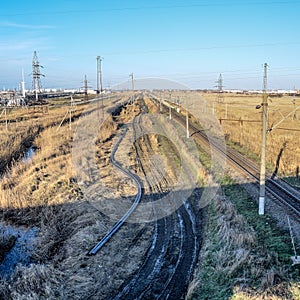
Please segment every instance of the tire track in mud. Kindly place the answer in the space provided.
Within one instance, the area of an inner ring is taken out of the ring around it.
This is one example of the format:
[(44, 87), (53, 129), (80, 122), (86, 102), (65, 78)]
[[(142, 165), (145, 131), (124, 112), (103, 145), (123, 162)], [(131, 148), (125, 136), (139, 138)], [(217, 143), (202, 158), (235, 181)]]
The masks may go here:
[[(157, 211), (164, 208), (160, 206), (158, 201), (168, 190), (172, 185), (169, 178), (163, 174), (159, 174), (159, 167), (154, 165), (147, 166), (146, 162), (148, 158), (147, 154), (153, 152), (152, 146), (148, 136), (144, 136), (142, 141), (135, 140), (135, 148), (138, 162), (147, 186), (148, 194), (143, 196), (143, 201), (151, 201), (154, 218), (154, 233), (152, 243), (148, 250), (146, 258), (138, 270), (129, 281), (121, 287), (121, 291), (113, 299), (184, 299), (189, 282), (191, 278), (192, 272), (196, 264), (199, 251), (198, 229), (193, 210), (187, 202), (183, 203), (181, 207), (172, 213), (160, 219), (157, 218)], [(143, 121), (144, 115), (142, 114), (135, 118), (133, 122), (133, 126), (135, 137), (143, 131)], [(168, 204), (172, 207), (172, 202)], [(151, 171), (151, 176), (148, 176)]]

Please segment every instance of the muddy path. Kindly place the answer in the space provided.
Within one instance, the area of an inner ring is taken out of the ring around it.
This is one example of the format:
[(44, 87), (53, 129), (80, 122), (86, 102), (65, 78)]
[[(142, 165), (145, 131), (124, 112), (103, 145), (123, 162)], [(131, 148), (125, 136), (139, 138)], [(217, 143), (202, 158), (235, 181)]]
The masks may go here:
[[(138, 174), (144, 182), (145, 188), (145, 193), (143, 201), (152, 203), (153, 221), (150, 223), (153, 228), (153, 234), (151, 244), (146, 256), (138, 270), (119, 290), (113, 299), (184, 299), (193, 271), (197, 261), (201, 242), (201, 236), (202, 224), (199, 218), (199, 212), (191, 205), (190, 201), (183, 201), (180, 207), (161, 219), (159, 211), (164, 210), (166, 203), (161, 204), (160, 199), (171, 191), (178, 176), (174, 170), (176, 170), (174, 163), (170, 157), (164, 157), (167, 173), (154, 161), (150, 164), (151, 156), (159, 153), (159, 137), (146, 135), (135, 141), (135, 148), (138, 164)], [(135, 134), (140, 135), (144, 131), (143, 126), (154, 122), (148, 119), (149, 115), (141, 114), (135, 118), (132, 125)], [(173, 207), (172, 199), (169, 199), (167, 205)], [(169, 145), (165, 143), (163, 146), (168, 150)], [(198, 196), (192, 194), (191, 198)], [(180, 197), (180, 190), (177, 195)]]

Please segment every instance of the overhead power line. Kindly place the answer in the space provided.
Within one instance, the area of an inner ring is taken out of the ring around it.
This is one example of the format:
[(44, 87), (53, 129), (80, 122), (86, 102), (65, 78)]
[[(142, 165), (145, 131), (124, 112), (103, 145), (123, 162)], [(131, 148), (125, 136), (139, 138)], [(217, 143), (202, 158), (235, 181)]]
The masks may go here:
[(217, 7), (245, 7), (261, 5), (284, 5), (299, 4), (300, 1), (261, 1), (249, 2), (239, 1), (233, 2), (225, 1), (219, 2), (212, 2), (192, 4), (172, 5), (147, 6), (125, 7), (104, 7), (92, 9), (71, 9), (51, 11), (46, 10), (42, 11), (32, 11), (22, 12), (8, 13), (10, 12), (0, 14), (1, 17), (17, 16), (38, 15), (51, 15), (72, 14), (95, 13), (104, 12), (102, 13), (111, 12), (134, 11), (139, 10), (143, 10), (174, 9), (194, 8)]

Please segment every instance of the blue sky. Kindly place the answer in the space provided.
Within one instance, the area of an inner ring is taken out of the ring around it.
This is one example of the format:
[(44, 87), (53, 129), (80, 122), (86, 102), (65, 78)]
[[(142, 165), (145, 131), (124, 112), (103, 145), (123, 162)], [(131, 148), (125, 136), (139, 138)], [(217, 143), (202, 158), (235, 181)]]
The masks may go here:
[(81, 1), (52, 0), (48, 1), (11, 1), (2, 1), (0, 15), (0, 87), (15, 88), (20, 80), (22, 67), (25, 72), (26, 87), (31, 88), (31, 64), (34, 50), (36, 50), (45, 75), (42, 81), (44, 87), (80, 87), (86, 73), (91, 86), (96, 88), (96, 55), (105, 57), (102, 64), (104, 88), (129, 79), (129, 74), (133, 72), (136, 78), (159, 77), (178, 81), (192, 88), (213, 88), (221, 72), (223, 77), (225, 88), (258, 89), (262, 88), (262, 63), (269, 63), (269, 88), (284, 89), (300, 88), (300, 54), (299, 23), (300, 1), (266, 0), (233, 0), (225, 1), (205, 0), (169, 1), (165, 0), (139, 1), (95, 1), (91, 0)]

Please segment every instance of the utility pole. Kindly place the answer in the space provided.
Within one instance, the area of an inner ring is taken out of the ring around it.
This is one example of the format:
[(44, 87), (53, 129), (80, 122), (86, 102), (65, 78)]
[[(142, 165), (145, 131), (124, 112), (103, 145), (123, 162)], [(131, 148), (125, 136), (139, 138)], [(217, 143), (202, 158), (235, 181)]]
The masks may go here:
[(85, 74), (84, 84), (85, 98), (85, 100), (88, 100), (88, 84), (87, 77)]
[(103, 89), (102, 84), (102, 68), (101, 61), (102, 63), (102, 58), (101, 56), (97, 56), (97, 94), (98, 94), (102, 93)]
[(1, 113), (0, 116), (0, 118), (3, 114), (4, 113), (5, 120), (6, 130), (7, 131), (8, 131), (8, 127), (7, 112), (7, 103), (6, 105), (5, 103), (4, 108)]
[(132, 106), (134, 102), (134, 75), (132, 72), (129, 76), (131, 77), (132, 85)]
[(160, 114), (162, 111), (162, 93), (160, 90), (160, 99), (159, 97), (160, 101)]
[(35, 93), (35, 97), (37, 102), (38, 100), (38, 93), (40, 93), (42, 88), (41, 81), (41, 76), (45, 77), (45, 75), (41, 74), (40, 69), (41, 68), (43, 68), (43, 66), (41, 66), (38, 60), (37, 54), (35, 50), (34, 53), (32, 64), (32, 74), (33, 78), (32, 87)]
[(268, 66), (266, 62), (264, 65), (263, 90), (263, 94), (262, 111), (262, 141), (261, 160), (260, 181), (259, 205), (259, 215), (264, 215), (265, 205), (265, 193), (266, 161), (266, 136), (267, 132), (268, 116), (268, 105), (267, 84), (267, 70)]
[(186, 96), (186, 137), (189, 138), (189, 120), (188, 105), (188, 99)]
[(5, 121), (6, 127), (6, 131), (8, 131), (8, 126), (7, 113), (7, 106), (5, 106)]
[[(102, 116), (104, 119), (104, 106), (102, 92), (103, 92), (102, 77), (102, 58), (101, 56), (97, 56), (97, 94), (100, 94), (101, 99), (102, 111)], [(99, 115), (99, 106), (98, 109), (98, 117), (100, 120)]]
[(169, 101), (169, 119), (171, 120), (172, 119), (171, 108), (171, 93), (170, 91), (169, 98), (170, 96)]
[(71, 96), (69, 111), (69, 130), (72, 130), (72, 113), (74, 110), (74, 101), (72, 95)]
[(24, 99), (26, 95), (25, 94), (25, 84), (24, 73), (24, 69), (22, 69), (22, 74), (21, 89), (22, 96)]
[(296, 99), (292, 99), (294, 100), (291, 102), (293, 102), (294, 110), (293, 117), (292, 118), (293, 120), (297, 120), (297, 116), (296, 111), (297, 111), (296, 106)]

